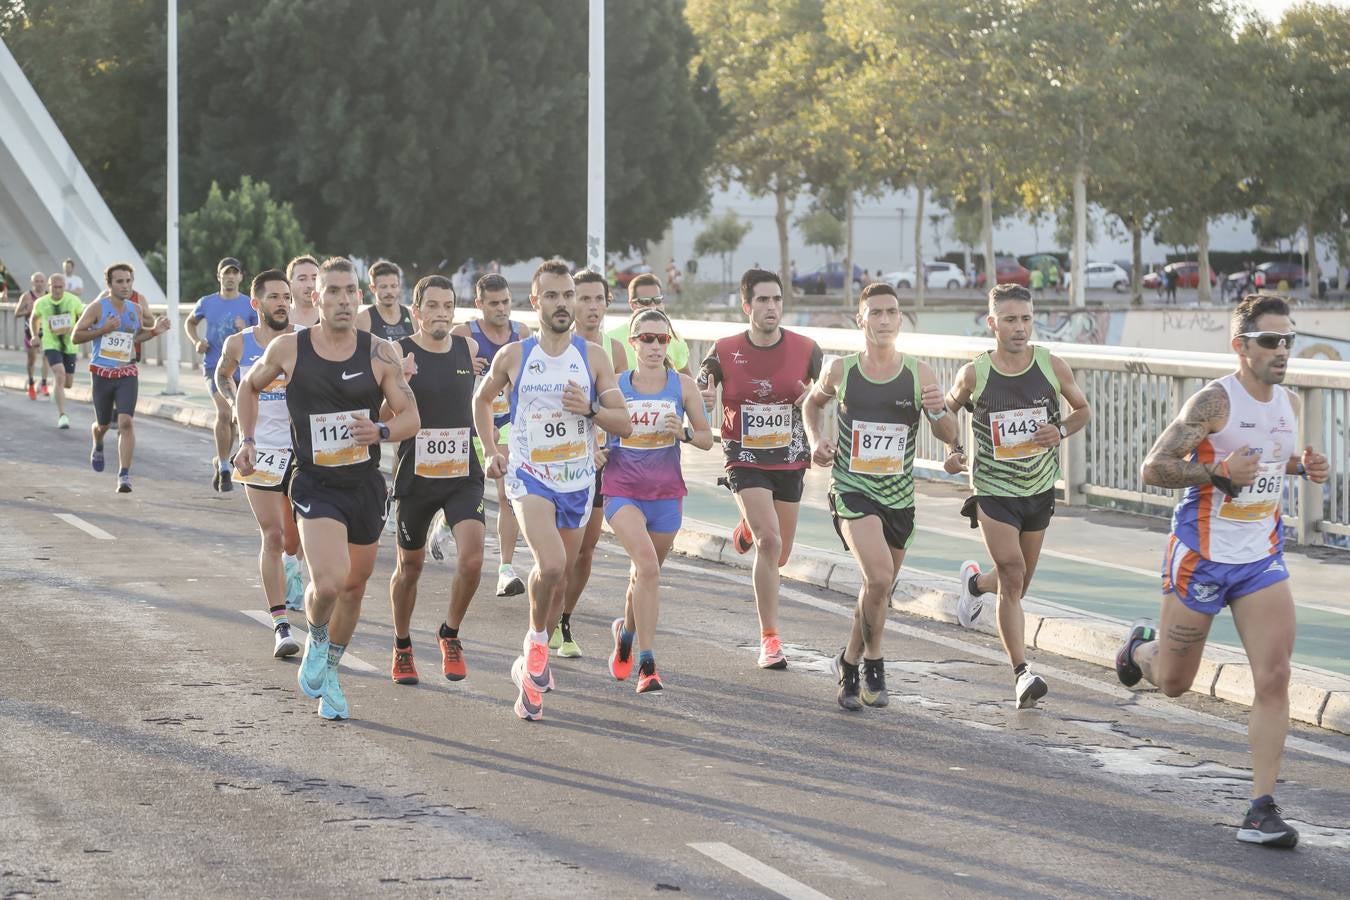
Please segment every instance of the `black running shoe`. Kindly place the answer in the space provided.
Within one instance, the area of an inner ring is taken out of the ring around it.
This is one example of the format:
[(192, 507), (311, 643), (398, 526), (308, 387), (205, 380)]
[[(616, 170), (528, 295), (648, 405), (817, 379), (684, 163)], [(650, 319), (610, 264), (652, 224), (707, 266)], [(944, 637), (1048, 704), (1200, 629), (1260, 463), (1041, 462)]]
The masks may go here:
[(846, 710), (855, 711), (862, 709), (860, 674), (859, 666), (847, 663), (844, 659), (844, 651), (842, 651), (832, 660), (831, 669), (838, 679), (839, 688), (837, 698), (839, 705)]
[(219, 474), (219, 486), (218, 490), (221, 492), (229, 492), (233, 490), (232, 475), (230, 471), (221, 471)]
[(1157, 639), (1157, 633), (1148, 619), (1140, 619), (1133, 624), (1127, 638), (1117, 652), (1115, 667), (1118, 678), (1123, 685), (1131, 688), (1142, 679), (1142, 671), (1133, 659), (1134, 652), (1138, 645)]
[(860, 698), (863, 704), (870, 707), (884, 707), (890, 704), (886, 684), (883, 659), (871, 660), (864, 659), (862, 669), (863, 676), (860, 694)]
[(212, 486), (214, 491), (219, 492), (221, 489), (221, 471), (216, 464), (213, 469)]
[(1283, 820), (1280, 808), (1267, 796), (1252, 804), (1236, 834), (1238, 841), (1280, 848), (1291, 848), (1297, 845), (1299, 837), (1298, 832)]

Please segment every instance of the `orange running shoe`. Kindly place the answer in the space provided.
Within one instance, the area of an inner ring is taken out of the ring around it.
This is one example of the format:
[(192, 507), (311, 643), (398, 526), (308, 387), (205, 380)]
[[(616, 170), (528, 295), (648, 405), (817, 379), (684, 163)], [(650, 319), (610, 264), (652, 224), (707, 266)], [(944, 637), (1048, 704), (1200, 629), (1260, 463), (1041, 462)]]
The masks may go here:
[(411, 647), (405, 650), (395, 647), (393, 653), (392, 678), (395, 683), (406, 685), (414, 685), (420, 683), (415, 666)]
[(770, 635), (762, 638), (760, 655), (758, 661), (759, 667), (767, 669), (786, 669), (787, 661), (782, 649), (781, 640), (778, 635)]
[(525, 679), (529, 684), (529, 689), (537, 691), (541, 694), (553, 690), (555, 686), (551, 670), (548, 664), (549, 654), (547, 643), (537, 643), (530, 641), (525, 656)]
[(636, 690), (637, 693), (657, 692), (663, 690), (663, 683), (656, 671), (654, 663), (649, 661), (640, 667)]
[(41, 395), (44, 397), (49, 397), (50, 393), (48, 385), (45, 380), (41, 382), (40, 389)]
[(36, 400), (37, 395), (34, 381), (30, 379), (27, 386), (27, 395), (30, 400)]
[(463, 655), (461, 641), (457, 638), (450, 638), (440, 637), (439, 642), (443, 660), (443, 672), (446, 680), (457, 681), (464, 679), (467, 673)]
[(624, 623), (624, 618), (616, 618), (612, 623), (611, 629), (614, 642), (614, 647), (609, 659), (609, 668), (613, 677), (620, 681), (626, 681), (630, 676), (633, 668), (632, 647), (631, 641), (627, 649), (622, 646), (621, 633)]
[(742, 519), (735, 528), (732, 533), (732, 541), (735, 551), (739, 554), (743, 555), (749, 552), (754, 546), (754, 542), (752, 534), (746, 521)]

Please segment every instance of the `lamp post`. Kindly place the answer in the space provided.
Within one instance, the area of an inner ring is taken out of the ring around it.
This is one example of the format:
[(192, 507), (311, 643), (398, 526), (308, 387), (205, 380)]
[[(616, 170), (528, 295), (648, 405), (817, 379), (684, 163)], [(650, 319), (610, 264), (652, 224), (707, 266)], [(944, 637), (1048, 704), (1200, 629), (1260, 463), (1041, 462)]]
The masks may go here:
[(178, 95), (178, 27), (177, 0), (168, 0), (167, 27), (167, 147), (166, 182), (166, 314), (171, 327), (165, 336), (166, 346), (166, 382), (164, 393), (172, 395), (182, 393), (179, 386), (181, 351), (181, 323), (179, 319), (179, 254)]
[(588, 267), (605, 274), (605, 169), (604, 4), (603, 0), (589, 0), (588, 71), (587, 210), (586, 258)]

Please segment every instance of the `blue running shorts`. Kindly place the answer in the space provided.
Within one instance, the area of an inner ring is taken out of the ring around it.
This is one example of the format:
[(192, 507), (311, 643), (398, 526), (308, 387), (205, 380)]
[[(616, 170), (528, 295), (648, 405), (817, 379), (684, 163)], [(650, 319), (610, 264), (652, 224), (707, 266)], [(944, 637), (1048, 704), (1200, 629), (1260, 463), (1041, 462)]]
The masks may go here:
[(527, 496), (543, 497), (554, 506), (556, 526), (559, 530), (580, 528), (586, 524), (591, 514), (595, 486), (593, 481), (581, 490), (567, 492), (558, 492), (527, 473), (517, 470), (506, 477), (506, 494), (513, 506), (518, 517), (523, 514), (517, 502)]
[(1162, 575), (1164, 593), (1174, 593), (1187, 608), (1206, 615), (1216, 615), (1235, 600), (1285, 580), (1289, 577), (1281, 551), (1251, 563), (1236, 564), (1216, 562), (1206, 559), (1172, 536), (1166, 552)]
[(645, 516), (647, 532), (655, 533), (671, 533), (679, 531), (682, 523), (682, 498), (645, 500), (620, 497), (605, 497), (604, 514), (606, 521), (612, 522), (614, 515), (625, 506), (634, 506)]

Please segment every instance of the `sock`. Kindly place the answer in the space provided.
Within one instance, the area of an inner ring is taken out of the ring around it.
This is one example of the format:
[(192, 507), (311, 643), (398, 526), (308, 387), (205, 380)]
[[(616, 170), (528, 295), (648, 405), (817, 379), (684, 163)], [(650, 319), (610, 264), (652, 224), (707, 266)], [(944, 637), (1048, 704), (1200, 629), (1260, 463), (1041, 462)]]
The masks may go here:
[(511, 564), (507, 563), (502, 563), (499, 567), (499, 574), (507, 572), (511, 570), (512, 568)]
[(283, 561), (285, 565), (298, 564), (298, 559), (295, 555), (283, 552)]
[(407, 650), (411, 648), (411, 641), (410, 636), (406, 637), (397, 637), (396, 635), (395, 642), (396, 649), (403, 650)]
[(35, 381), (33, 377), (29, 376), (27, 380), (27, 384), (30, 386), (34, 386), (35, 385)]
[(864, 657), (862, 661), (864, 667), (875, 670), (880, 670), (884, 668), (884, 658), (871, 659)]
[(777, 637), (780, 633), (775, 629), (763, 629), (761, 633), (762, 639), (770, 637)]
[(630, 649), (635, 635), (634, 631), (630, 630), (621, 626), (620, 633), (620, 642), (621, 648), (626, 655)]
[(325, 643), (329, 642), (328, 627), (326, 623), (322, 625), (311, 623), (309, 628), (310, 640), (317, 643)]
[(1251, 800), (1251, 809), (1255, 810), (1256, 809), (1273, 803), (1273, 796), (1269, 794), (1265, 794)]
[(655, 673), (655, 667), (654, 658), (650, 656), (650, 651), (642, 651), (648, 656), (639, 663), (639, 670), (642, 675), (651, 675)]
[(450, 639), (454, 639), (458, 637), (459, 629), (450, 627), (448, 624), (443, 622), (440, 626), (438, 634), (440, 638)]
[(129, 468), (119, 468), (119, 477), (129, 476)]
[(1027, 664), (1024, 662), (1017, 665), (1013, 666), (1013, 669), (1015, 677), (1018, 677), (1025, 672), (1027, 668)]
[(41, 379), (41, 384), (43, 387), (47, 386), (48, 381), (45, 377)]
[(329, 667), (336, 669), (340, 662), (340, 660), (346, 649), (346, 644), (330, 643), (327, 657)]
[(230, 461), (226, 459), (222, 459), (220, 462), (220, 471), (224, 473), (229, 473), (231, 470), (231, 465)]
[(979, 573), (972, 573), (968, 580), (968, 587), (969, 593), (973, 596), (981, 596), (982, 593), (979, 589), (978, 585)]
[(561, 616), (560, 625), (564, 628), (570, 628), (570, 613), (564, 612)]
[(284, 624), (288, 624), (286, 609), (284, 605), (274, 606), (269, 608), (269, 612), (273, 620), (274, 629), (278, 626)]
[(639, 665), (642, 666), (651, 663), (654, 667), (654, 655), (653, 651), (648, 649), (649, 650), (640, 650), (639, 655)]
[(527, 632), (527, 642), (526, 651), (529, 643), (541, 644), (547, 644), (549, 637), (548, 632), (544, 631), (535, 631), (531, 630)]

